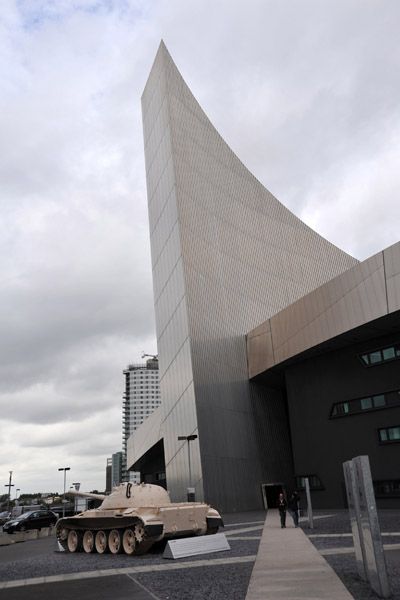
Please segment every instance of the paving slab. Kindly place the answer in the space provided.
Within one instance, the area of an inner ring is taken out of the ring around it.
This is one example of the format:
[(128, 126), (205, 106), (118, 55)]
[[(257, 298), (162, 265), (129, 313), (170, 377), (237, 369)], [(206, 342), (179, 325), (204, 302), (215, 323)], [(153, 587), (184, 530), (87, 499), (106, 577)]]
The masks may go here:
[(119, 600), (154, 600), (156, 597), (128, 575), (117, 575), (105, 578), (89, 579), (83, 578), (71, 579), (70, 577), (64, 581), (55, 582), (39, 583), (32, 585), (10, 587), (0, 590), (0, 600), (43, 600), (43, 598), (57, 598), (57, 600), (71, 600), (71, 598), (76, 598), (80, 600), (110, 600), (110, 598), (116, 598)]
[(311, 600), (329, 599), (336, 600), (352, 600), (353, 596), (349, 592), (339, 578), (304, 533), (300, 527), (295, 528), (289, 514), (287, 515), (286, 528), (282, 529), (280, 524), (279, 511), (269, 509), (267, 515), (257, 556), (247, 593), (246, 600), (264, 600), (268, 598), (298, 600), (304, 599)]

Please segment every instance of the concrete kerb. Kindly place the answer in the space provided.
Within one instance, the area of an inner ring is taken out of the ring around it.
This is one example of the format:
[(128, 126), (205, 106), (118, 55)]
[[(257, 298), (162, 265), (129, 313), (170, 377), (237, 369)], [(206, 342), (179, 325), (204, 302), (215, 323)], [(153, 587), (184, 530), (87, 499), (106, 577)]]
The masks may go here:
[(8, 534), (1, 532), (0, 535), (0, 546), (8, 545), (10, 542), (10, 537)]
[(288, 518), (287, 528), (281, 530), (278, 511), (269, 509), (267, 515), (259, 548), (249, 585), (246, 600), (264, 600), (269, 597), (279, 599), (320, 599), (349, 600), (353, 598), (339, 578), (300, 528), (295, 528)]
[(48, 526), (47, 528), (43, 528), (39, 530), (38, 531), (38, 536), (39, 538), (48, 537), (50, 534), (50, 529)]
[(0, 546), (8, 545), (37, 539), (50, 536), (55, 534), (55, 530), (54, 526), (49, 528), (43, 528), (40, 530), (35, 529), (23, 532), (17, 532), (13, 534), (10, 534), (3, 532), (0, 533)]

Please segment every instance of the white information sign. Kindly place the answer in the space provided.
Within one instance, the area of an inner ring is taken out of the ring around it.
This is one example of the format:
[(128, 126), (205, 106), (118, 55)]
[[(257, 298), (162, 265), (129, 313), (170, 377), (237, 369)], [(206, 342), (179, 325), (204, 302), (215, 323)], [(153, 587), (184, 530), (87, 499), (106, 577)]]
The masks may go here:
[(164, 551), (163, 558), (170, 559), (175, 559), (198, 555), (199, 555), (230, 550), (229, 544), (224, 533), (220, 533), (218, 534), (192, 537), (173, 540), (169, 541)]

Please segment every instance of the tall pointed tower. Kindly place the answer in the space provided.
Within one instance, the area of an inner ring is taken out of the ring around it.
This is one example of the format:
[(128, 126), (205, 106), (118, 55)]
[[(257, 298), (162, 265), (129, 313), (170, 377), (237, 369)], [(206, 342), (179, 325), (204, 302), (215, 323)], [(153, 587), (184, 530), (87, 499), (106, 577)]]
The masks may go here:
[(354, 265), (357, 261), (334, 246), (310, 229), (280, 203), (244, 166), (213, 127), (185, 83), (162, 41), (142, 97), (142, 103), (155, 309), (162, 399), (160, 436), (164, 441), (167, 486), (174, 500), (184, 499), (188, 480), (187, 445), (177, 440), (178, 436), (198, 435), (191, 445), (191, 470), (197, 498), (206, 500), (224, 511), (259, 508), (261, 504), (260, 484), (271, 481), (291, 482), (294, 476), (284, 394), (279, 390), (262, 388), (248, 382), (245, 336), (251, 329), (318, 286)]

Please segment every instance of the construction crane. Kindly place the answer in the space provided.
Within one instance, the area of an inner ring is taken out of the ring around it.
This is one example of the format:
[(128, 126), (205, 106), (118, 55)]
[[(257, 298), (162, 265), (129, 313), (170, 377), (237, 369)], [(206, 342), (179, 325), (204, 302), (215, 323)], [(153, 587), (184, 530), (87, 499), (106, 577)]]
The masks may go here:
[(146, 357), (153, 358), (154, 360), (158, 360), (158, 354), (156, 355), (152, 355), (144, 353), (144, 351), (142, 351), (142, 359)]

